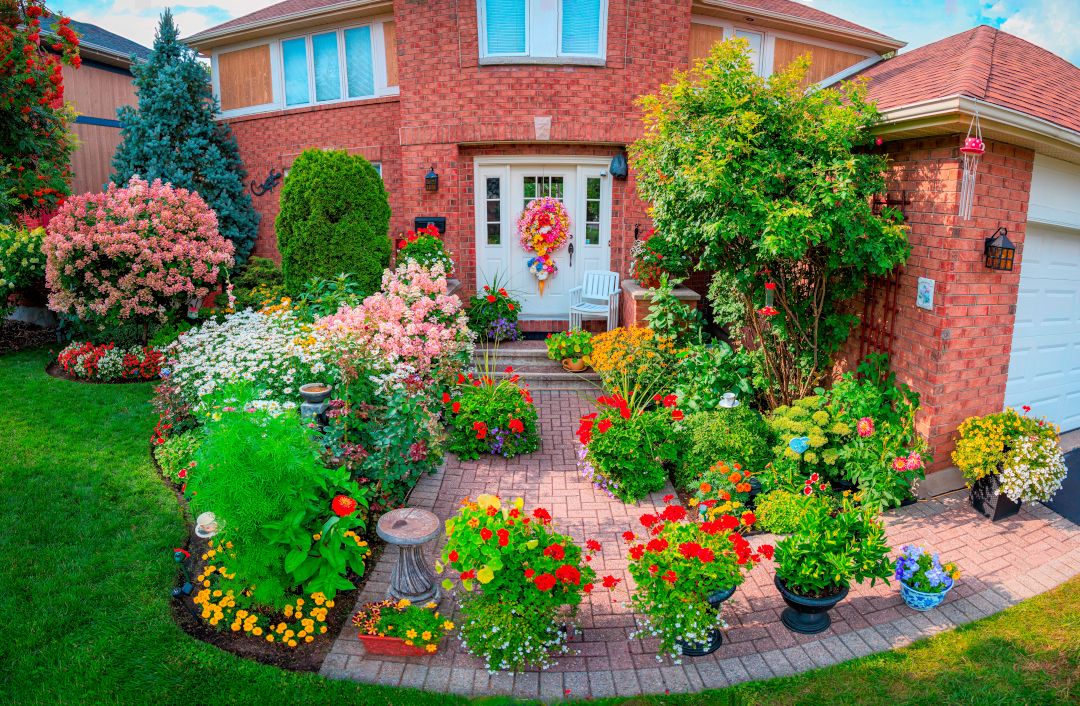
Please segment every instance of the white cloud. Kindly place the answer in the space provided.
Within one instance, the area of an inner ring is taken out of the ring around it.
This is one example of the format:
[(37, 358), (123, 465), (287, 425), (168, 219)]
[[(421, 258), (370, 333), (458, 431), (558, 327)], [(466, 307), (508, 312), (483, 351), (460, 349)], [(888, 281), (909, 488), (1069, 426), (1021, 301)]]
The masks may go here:
[[(1000, 26), (1001, 30), (1017, 36), (1075, 63), (1080, 59), (1080, 53), (1077, 46), (1077, 38), (1080, 34), (1080, 6), (1074, 3), (1061, 0), (1035, 0), (1026, 4), (1007, 16)], [(997, 10), (1003, 3), (999, 2), (992, 9)]]
[[(158, 14), (141, 15), (131, 11), (118, 11), (114, 8), (104, 15), (83, 9), (71, 14), (72, 19), (94, 24), (116, 34), (147, 47), (152, 46), (160, 18)], [(174, 16), (174, 20), (180, 28), (182, 37), (191, 35), (217, 23), (210, 23), (204, 15), (194, 11), (187, 11)], [(161, 12), (166, 8), (160, 7)]]

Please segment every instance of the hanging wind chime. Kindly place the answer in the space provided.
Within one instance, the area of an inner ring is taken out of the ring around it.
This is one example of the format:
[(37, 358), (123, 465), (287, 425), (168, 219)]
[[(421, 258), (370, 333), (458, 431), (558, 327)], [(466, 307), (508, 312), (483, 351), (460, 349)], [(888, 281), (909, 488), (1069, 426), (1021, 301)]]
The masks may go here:
[(964, 161), (959, 209), (959, 218), (966, 220), (970, 219), (974, 200), (974, 190), (980, 158), (985, 152), (985, 144), (982, 139), (976, 101), (976, 110), (963, 146), (960, 148)]

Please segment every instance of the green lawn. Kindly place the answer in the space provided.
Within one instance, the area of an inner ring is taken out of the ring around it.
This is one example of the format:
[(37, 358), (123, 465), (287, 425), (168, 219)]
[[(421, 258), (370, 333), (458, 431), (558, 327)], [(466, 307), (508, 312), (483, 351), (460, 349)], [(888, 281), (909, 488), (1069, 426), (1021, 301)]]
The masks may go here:
[[(185, 704), (371, 704), (379, 706), (418, 706), (465, 703), (465, 699), (328, 681), (314, 675), (288, 673), (235, 657), (185, 636), (171, 621), (168, 602), (176, 570), (169, 551), (183, 540), (186, 529), (172, 493), (158, 479), (147, 454), (147, 440), (154, 424), (149, 385), (87, 385), (56, 380), (44, 374), (47, 350), (0, 357), (0, 609), (6, 618), (0, 641), (0, 703)], [(965, 628), (904, 649), (801, 676), (691, 696), (642, 697), (634, 702), (678, 706), (884, 704), (969, 704), (973, 706), (1080, 703), (1080, 583), (1076, 579), (1059, 590)]]

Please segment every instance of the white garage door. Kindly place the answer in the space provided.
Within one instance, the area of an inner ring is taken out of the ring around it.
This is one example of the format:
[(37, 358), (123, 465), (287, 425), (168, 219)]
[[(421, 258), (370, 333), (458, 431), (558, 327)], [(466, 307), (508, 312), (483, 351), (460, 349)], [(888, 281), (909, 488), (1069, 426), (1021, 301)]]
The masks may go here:
[(1033, 416), (1045, 416), (1065, 431), (1080, 427), (1080, 230), (1053, 228), (1028, 222), (1024, 244), (1011, 356), (1005, 395), (1005, 406), (1020, 410), (1025, 405), (1031, 406)]

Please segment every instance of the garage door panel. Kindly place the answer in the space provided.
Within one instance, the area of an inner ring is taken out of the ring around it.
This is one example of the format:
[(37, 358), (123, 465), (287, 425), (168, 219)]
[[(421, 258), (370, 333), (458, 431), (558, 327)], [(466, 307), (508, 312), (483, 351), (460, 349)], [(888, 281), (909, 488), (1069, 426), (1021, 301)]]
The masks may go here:
[(1080, 427), (1080, 231), (1050, 228), (1029, 223), (1024, 245), (1010, 362), (1005, 394), (1005, 406), (1017, 409), (1028, 404), (1034, 413), (1062, 426), (1063, 430)]

